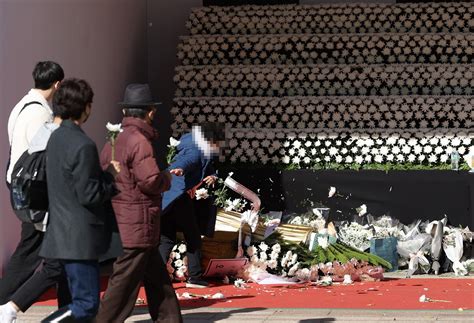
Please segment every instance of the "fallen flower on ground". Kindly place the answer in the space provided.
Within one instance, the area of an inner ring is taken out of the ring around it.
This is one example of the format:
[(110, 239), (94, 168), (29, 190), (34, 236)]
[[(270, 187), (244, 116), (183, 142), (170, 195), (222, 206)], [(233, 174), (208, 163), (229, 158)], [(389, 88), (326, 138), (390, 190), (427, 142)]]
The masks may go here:
[(243, 279), (238, 279), (234, 281), (234, 285), (235, 287), (240, 289), (244, 289), (248, 287), (246, 283)]
[(325, 276), (320, 280), (319, 284), (322, 286), (328, 286), (332, 285), (333, 281), (332, 283), (332, 278), (329, 276)]
[(352, 284), (353, 282), (351, 278), (351, 275), (347, 274), (346, 275), (345, 273), (344, 278), (343, 284)]
[(211, 296), (212, 299), (225, 299), (225, 296), (221, 293), (219, 292)]
[(437, 300), (426, 297), (427, 296), (423, 294), (423, 295), (420, 296), (419, 301), (420, 302), (450, 302), (452, 301), (444, 300)]

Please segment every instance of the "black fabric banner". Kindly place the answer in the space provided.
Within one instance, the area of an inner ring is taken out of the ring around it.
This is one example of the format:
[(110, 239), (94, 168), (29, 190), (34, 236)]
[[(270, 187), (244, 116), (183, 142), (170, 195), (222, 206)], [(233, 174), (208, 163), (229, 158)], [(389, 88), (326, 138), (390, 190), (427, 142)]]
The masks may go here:
[[(236, 169), (233, 178), (258, 193), (262, 201), (263, 212), (280, 210), (288, 212), (303, 212), (308, 210), (312, 202), (320, 202), (331, 209), (329, 219), (337, 221), (359, 219), (357, 208), (364, 204), (367, 206), (367, 213), (376, 217), (384, 215), (389, 215), (400, 220), (403, 224), (409, 224), (418, 219), (427, 220), (440, 220), (446, 214), (450, 224), (474, 227), (474, 174), (463, 171), (368, 171), (321, 171), (303, 170), (281, 171), (273, 169), (263, 168), (259, 169)], [(330, 187), (336, 187), (337, 194), (329, 199), (328, 195)], [(221, 170), (220, 177), (227, 175), (227, 172)]]

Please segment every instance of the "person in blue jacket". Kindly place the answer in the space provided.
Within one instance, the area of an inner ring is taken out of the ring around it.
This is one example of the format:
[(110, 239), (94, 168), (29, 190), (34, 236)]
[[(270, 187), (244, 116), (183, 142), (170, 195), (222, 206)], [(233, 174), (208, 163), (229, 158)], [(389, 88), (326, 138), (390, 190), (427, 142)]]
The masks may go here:
[(207, 122), (192, 128), (191, 132), (183, 135), (177, 148), (177, 154), (169, 167), (173, 172), (170, 189), (163, 194), (161, 224), (161, 236), (159, 250), (164, 262), (167, 263), (171, 251), (176, 242), (176, 232), (181, 231), (186, 239), (188, 262), (188, 280), (186, 286), (190, 288), (204, 288), (209, 284), (201, 278), (202, 270), (200, 265), (202, 244), (201, 235), (213, 236), (216, 217), (216, 209), (210, 199), (197, 201), (205, 203), (205, 207), (197, 205), (196, 200), (192, 200), (192, 190), (202, 184), (213, 185), (216, 180), (212, 159), (219, 155), (219, 150), (225, 146), (225, 130), (223, 124)]

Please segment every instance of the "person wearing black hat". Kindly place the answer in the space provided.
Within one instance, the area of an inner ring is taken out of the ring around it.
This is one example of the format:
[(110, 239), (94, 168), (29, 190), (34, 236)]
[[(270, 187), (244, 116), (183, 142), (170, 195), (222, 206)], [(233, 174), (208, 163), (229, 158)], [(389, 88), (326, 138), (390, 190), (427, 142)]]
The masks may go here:
[[(121, 171), (115, 182), (120, 193), (111, 200), (115, 212), (124, 251), (123, 255), (117, 258), (113, 266), (113, 272), (109, 279), (108, 287), (101, 301), (96, 321), (101, 323), (114, 322), (124, 322), (133, 310), (141, 284), (143, 281), (147, 297), (149, 311), (153, 322), (182, 322), (179, 304), (165, 266), (158, 252), (160, 229), (161, 194), (170, 188), (171, 174), (176, 171), (160, 171), (156, 162), (152, 145), (156, 132), (152, 125), (156, 109), (160, 103), (153, 100), (149, 86), (145, 84), (130, 84), (125, 91), (124, 99), (120, 104), (124, 117), (122, 121), (123, 130), (115, 140), (115, 159), (121, 163)], [(101, 163), (105, 168), (112, 159), (112, 147), (108, 142), (101, 152)]]

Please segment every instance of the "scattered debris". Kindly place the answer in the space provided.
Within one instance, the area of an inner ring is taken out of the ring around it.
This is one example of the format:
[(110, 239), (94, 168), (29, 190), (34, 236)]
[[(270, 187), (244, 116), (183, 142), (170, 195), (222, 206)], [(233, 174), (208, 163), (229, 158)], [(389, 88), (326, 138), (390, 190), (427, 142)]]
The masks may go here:
[(444, 302), (448, 303), (452, 301), (444, 300), (437, 300), (426, 297), (427, 296), (423, 294), (423, 295), (420, 296), (419, 301), (420, 302)]
[(358, 212), (358, 216), (361, 217), (367, 213), (367, 206), (364, 204), (362, 205), (358, 208), (355, 210)]
[(328, 198), (330, 198), (334, 196), (336, 192), (336, 187), (330, 187), (329, 194), (328, 193)]
[(351, 276), (349, 274), (345, 274), (344, 277), (343, 285), (344, 284), (352, 284), (353, 282)]
[(244, 289), (248, 287), (246, 283), (243, 279), (238, 279), (234, 281), (234, 285), (235, 287), (240, 289)]
[(319, 285), (324, 286), (331, 286), (333, 283), (331, 276), (325, 276), (320, 280)]
[(212, 299), (225, 299), (225, 296), (221, 293), (219, 292), (211, 296)]

